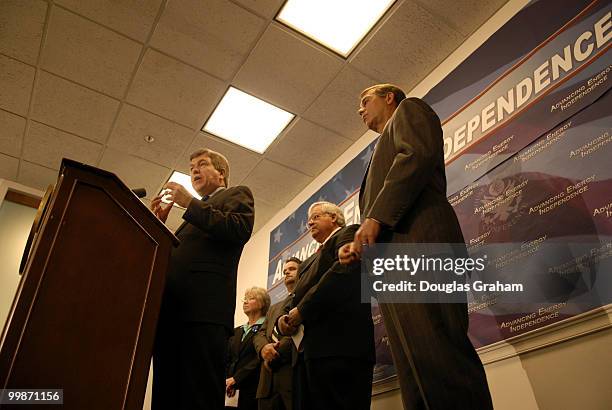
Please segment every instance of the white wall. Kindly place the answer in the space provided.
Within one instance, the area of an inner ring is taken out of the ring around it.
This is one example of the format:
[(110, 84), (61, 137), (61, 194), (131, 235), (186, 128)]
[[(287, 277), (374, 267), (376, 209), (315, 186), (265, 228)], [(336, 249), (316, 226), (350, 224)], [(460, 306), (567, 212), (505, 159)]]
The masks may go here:
[(5, 195), (9, 188), (14, 191), (21, 192), (40, 197), (42, 193), (9, 181), (0, 179), (0, 295), (0, 327), (3, 328), (11, 307), (15, 293), (21, 278), (18, 271), (21, 259), (30, 230), (36, 214), (36, 209), (4, 200)]

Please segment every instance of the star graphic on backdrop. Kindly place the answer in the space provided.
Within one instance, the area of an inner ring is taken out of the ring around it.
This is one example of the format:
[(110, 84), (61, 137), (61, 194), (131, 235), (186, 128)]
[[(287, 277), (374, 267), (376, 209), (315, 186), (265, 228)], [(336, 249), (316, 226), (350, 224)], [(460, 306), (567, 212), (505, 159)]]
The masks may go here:
[(317, 202), (326, 201), (327, 201), (327, 199), (324, 195), (320, 195), (317, 201)]
[(362, 166), (365, 168), (369, 162), (372, 155), (373, 151), (369, 145), (367, 150), (361, 158), (362, 162)]
[(356, 188), (353, 186), (351, 186), (351, 188), (347, 190), (345, 190), (345, 195), (348, 196), (354, 193), (352, 192), (355, 192)]
[(300, 228), (299, 226), (298, 231), (301, 235), (302, 234), (308, 230), (308, 228), (303, 219), (300, 224)]
[(288, 221), (290, 221), (296, 217), (295, 212), (294, 212), (288, 217)]
[(335, 182), (343, 179), (342, 173), (341, 172), (334, 176), (334, 179), (333, 177), (332, 182)]
[(281, 238), (283, 234), (279, 228), (274, 234), (274, 242), (276, 243), (280, 243)]

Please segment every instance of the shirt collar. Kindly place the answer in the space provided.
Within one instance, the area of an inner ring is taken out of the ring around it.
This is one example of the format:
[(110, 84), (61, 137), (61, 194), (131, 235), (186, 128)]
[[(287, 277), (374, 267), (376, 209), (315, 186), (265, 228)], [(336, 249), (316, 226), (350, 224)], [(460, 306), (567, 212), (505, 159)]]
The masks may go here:
[(341, 228), (339, 225), (337, 228), (333, 230), (330, 234), (320, 246), (323, 246), (337, 231), (341, 229)]
[(264, 322), (266, 318), (265, 316), (261, 316), (255, 323), (251, 325), (250, 326), (248, 322), (242, 325), (243, 331), (243, 336), (242, 338), (243, 340), (250, 331), (255, 328), (256, 332), (261, 326)]

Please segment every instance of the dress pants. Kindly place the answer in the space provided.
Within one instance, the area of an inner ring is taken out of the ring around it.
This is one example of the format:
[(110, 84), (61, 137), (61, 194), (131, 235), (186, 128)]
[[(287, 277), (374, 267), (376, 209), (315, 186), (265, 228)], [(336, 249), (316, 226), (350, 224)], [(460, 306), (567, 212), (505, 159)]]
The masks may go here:
[(466, 305), (462, 303), (405, 303), (389, 304), (381, 303), (380, 306), (389, 339), (402, 394), (402, 399), (405, 410), (421, 410), (470, 409), (487, 410), (493, 407), (483, 366), (467, 334), (469, 323)]
[(307, 393), (310, 406), (309, 410), (365, 410), (370, 409), (373, 372), (374, 364), (368, 361), (349, 357), (331, 357), (327, 358), (305, 360)]
[(197, 322), (174, 322), (160, 319), (155, 344), (153, 361), (154, 371), (153, 375), (152, 410), (198, 410), (224, 410), (225, 384), (225, 365), (227, 345), (229, 336), (228, 331), (223, 325)]

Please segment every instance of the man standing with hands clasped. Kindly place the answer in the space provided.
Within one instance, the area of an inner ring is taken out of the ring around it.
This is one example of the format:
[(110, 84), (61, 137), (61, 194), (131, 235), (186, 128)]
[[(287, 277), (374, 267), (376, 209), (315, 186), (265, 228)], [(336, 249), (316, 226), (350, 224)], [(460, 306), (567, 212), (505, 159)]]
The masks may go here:
[[(379, 243), (465, 243), (456, 216), (446, 197), (446, 181), (443, 151), (443, 136), (439, 118), (427, 104), (416, 98), (406, 98), (402, 90), (392, 84), (380, 84), (368, 88), (361, 93), (359, 113), (368, 128), (381, 134), (361, 186), (360, 193), (361, 225), (355, 234), (354, 241), (339, 250), (340, 263), (350, 264), (358, 260), (364, 247)], [(396, 304), (380, 303), (401, 388), (404, 409), (493, 409), (485, 373), (479, 358), (467, 335), (469, 322), (465, 303), (414, 303)]]
[(284, 312), (286, 305), (291, 302), (298, 277), (298, 271), (301, 260), (295, 257), (290, 257), (285, 262), (283, 266), (284, 284), (289, 294), (285, 299), (273, 305), (269, 310), (266, 316), (266, 320), (258, 333), (254, 336), (253, 341), (255, 348), (263, 362), (261, 369), (257, 394), (259, 410), (292, 410), (292, 388), (293, 376), (292, 359), (294, 344), (291, 338), (287, 336), (280, 336), (275, 329), (275, 324), (277, 320)]
[(154, 364), (152, 409), (224, 409), (226, 345), (233, 326), (236, 297), (236, 280), (238, 263), (244, 245), (251, 236), (254, 220), (254, 201), (251, 191), (246, 186), (228, 187), (229, 175), (229, 164), (224, 156), (212, 150), (202, 149), (190, 155), (190, 171), (192, 187), (202, 196), (201, 200), (196, 199), (180, 184), (169, 182), (165, 188), (171, 203), (164, 207), (161, 202), (162, 194), (152, 200), (151, 209), (159, 219), (165, 222), (174, 203), (186, 209), (183, 223), (175, 232), (181, 244), (173, 250), (169, 263), (164, 294), (157, 329), (153, 360)]
[(290, 336), (298, 332), (298, 327), (303, 324), (303, 338), (300, 345), (303, 350), (303, 364), (298, 357), (296, 374), (301, 376), (300, 366), (305, 366), (305, 380), (301, 381), (300, 391), (294, 402), (301, 410), (365, 410), (370, 408), (372, 382), (375, 357), (373, 326), (370, 303), (361, 303), (359, 264), (341, 265), (338, 261), (338, 251), (344, 244), (350, 244), (358, 225), (346, 225), (342, 210), (335, 204), (323, 201), (311, 204), (308, 213), (308, 225), (312, 238), (321, 244), (317, 252), (303, 262), (299, 270), (299, 277), (288, 314), (280, 317), (277, 322), (280, 333)]

